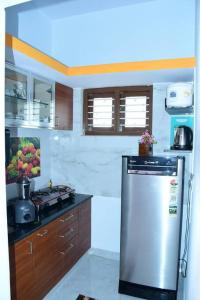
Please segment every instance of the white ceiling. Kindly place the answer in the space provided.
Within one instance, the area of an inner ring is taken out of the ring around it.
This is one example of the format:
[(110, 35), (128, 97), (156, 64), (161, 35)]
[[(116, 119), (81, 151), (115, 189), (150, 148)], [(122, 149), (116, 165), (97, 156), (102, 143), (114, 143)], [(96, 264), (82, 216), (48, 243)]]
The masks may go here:
[(17, 8), (18, 11), (24, 11), (32, 9), (38, 9), (44, 13), (48, 17), (52, 20), (55, 20), (72, 16), (77, 15), (103, 10), (115, 8), (124, 6), (137, 4), (146, 2), (157, 1), (155, 0), (32, 0), (31, 2), (20, 5)]

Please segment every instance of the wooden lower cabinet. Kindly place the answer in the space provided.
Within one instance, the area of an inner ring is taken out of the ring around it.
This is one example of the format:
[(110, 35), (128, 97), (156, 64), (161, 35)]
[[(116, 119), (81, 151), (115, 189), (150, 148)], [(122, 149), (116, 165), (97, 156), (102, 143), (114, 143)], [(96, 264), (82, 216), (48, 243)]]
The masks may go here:
[(12, 299), (22, 300), (27, 299), (31, 299), (29, 300), (35, 299), (35, 275), (32, 271), (34, 270), (33, 251), (33, 234), (27, 238), (19, 242), (15, 245), (10, 246), (10, 269), (11, 279), (10, 277), (11, 285), (11, 295)]
[(10, 272), (12, 300), (41, 300), (49, 291), (71, 268), (77, 261), (91, 246), (91, 200), (87, 200), (87, 201), (45, 226), (44, 226), (26, 238), (10, 246)]
[(57, 273), (57, 264), (59, 262), (55, 260), (56, 252), (54, 248), (55, 247), (54, 238), (55, 230), (50, 222), (50, 224), (44, 227), (40, 230), (35, 233), (33, 243), (34, 258), (35, 272), (34, 270), (36, 281), (37, 281), (36, 288), (37, 286), (36, 293), (36, 299), (40, 299), (46, 295), (46, 294), (51, 288), (53, 284), (55, 273)]
[(78, 252), (77, 256), (80, 258), (91, 246), (91, 201), (87, 201), (85, 202), (79, 206), (79, 219), (78, 226), (79, 224), (78, 237), (78, 243), (79, 247), (78, 248)]

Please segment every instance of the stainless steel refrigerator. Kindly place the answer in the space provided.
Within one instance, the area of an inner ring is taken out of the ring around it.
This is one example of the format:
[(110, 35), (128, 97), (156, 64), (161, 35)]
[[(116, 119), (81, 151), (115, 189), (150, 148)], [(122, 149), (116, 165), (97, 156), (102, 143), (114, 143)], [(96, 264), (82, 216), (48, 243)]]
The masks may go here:
[(180, 247), (180, 239), (182, 212), (183, 192), (184, 164), (184, 157), (154, 157), (124, 156), (122, 159), (122, 186), (121, 209), (121, 235), (120, 258), (120, 269), (119, 292), (141, 298), (155, 300), (174, 300), (177, 296), (177, 289)]

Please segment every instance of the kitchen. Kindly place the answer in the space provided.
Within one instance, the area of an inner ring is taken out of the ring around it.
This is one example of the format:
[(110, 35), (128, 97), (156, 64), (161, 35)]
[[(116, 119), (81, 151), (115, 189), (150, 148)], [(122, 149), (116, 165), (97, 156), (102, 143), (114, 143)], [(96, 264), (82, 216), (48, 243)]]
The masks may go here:
[[(122, 86), (157, 83), (153, 85), (153, 116), (157, 116), (153, 121), (153, 132), (158, 141), (154, 148), (154, 154), (162, 154), (164, 149), (169, 149), (170, 129), (170, 116), (165, 112), (164, 101), (168, 82), (177, 81), (193, 81), (190, 70), (177, 69), (160, 72), (149, 71), (138, 74), (133, 72), (124, 79), (115, 74), (110, 74), (69, 77), (67, 82), (61, 74), (56, 74), (57, 81), (75, 87), (73, 99), (73, 131), (49, 131), (45, 129), (34, 129), (18, 128), (18, 136), (40, 137), (41, 147), (41, 165), (42, 175), (35, 179), (36, 189), (46, 186), (51, 178), (53, 185), (61, 184), (71, 184), (80, 193), (94, 195), (92, 202), (92, 248), (110, 252), (119, 253), (120, 209), (120, 196), (121, 156), (125, 154), (138, 154), (138, 137), (116, 136), (83, 136), (82, 131), (82, 88), (93, 88), (109, 86), (116, 86), (116, 81)], [(168, 48), (164, 46), (156, 46), (147, 52), (142, 39), (138, 47), (139, 51), (132, 54), (132, 46), (127, 38), (130, 33), (130, 28), (127, 34), (121, 35), (122, 42), (120, 48), (116, 48), (114, 52), (104, 51), (101, 44), (96, 44), (102, 47), (95, 47), (96, 51), (92, 54), (86, 50), (91, 37), (86, 34), (80, 36), (80, 28), (85, 24), (84, 31), (91, 30), (91, 24), (86, 24), (87, 14), (81, 16), (76, 16), (67, 18), (54, 20), (53, 32), (56, 37), (56, 42), (59, 46), (54, 49), (51, 55), (64, 63), (77, 66), (84, 65), (100, 64), (112, 62), (137, 61), (156, 59), (193, 56), (192, 42), (183, 47), (181, 36), (183, 21), (180, 17), (180, 24), (176, 28), (177, 32), (170, 39), (174, 38), (174, 43), (177, 47)], [(8, 23), (7, 32), (23, 40), (36, 48), (49, 54), (48, 44), (49, 20), (37, 10), (25, 9), (17, 14), (18, 27), (14, 25), (16, 11), (10, 10), (10, 19), (14, 24)], [(20, 55), (13, 58), (21, 67), (32, 66), (32, 71), (41, 76), (51, 78), (49, 69), (43, 70), (39, 64), (34, 65), (30, 58), (24, 62)], [(193, 18), (194, 8), (186, 0), (183, 12), (188, 14), (189, 6), (192, 20), (185, 28), (185, 34), (194, 35), (194, 22)], [(105, 26), (111, 12), (109, 10), (101, 13), (90, 13), (92, 24), (96, 17), (104, 18)], [(156, 10), (162, 7), (151, 2), (135, 4), (133, 9), (144, 9), (145, 5)], [(120, 12), (128, 13), (129, 6), (112, 10), (115, 23)], [(105, 28), (97, 28), (99, 36), (109, 45), (109, 34), (105, 35)], [(38, 29), (26, 24), (30, 18), (38, 18)], [(63, 48), (66, 52), (66, 43), (65, 34), (74, 47), (68, 47), (68, 53), (64, 56)], [(159, 39), (160, 32), (158, 30), (156, 36), (150, 36), (147, 42), (151, 45), (151, 38)], [(119, 34), (124, 32), (123, 26), (119, 25), (117, 29)], [(80, 55), (79, 50), (80, 45), (85, 45), (82, 51), (86, 55)], [(168, 30), (172, 34), (174, 24), (171, 19), (171, 32), (168, 23)], [(149, 29), (156, 32), (156, 23)], [(59, 32), (59, 28), (65, 28), (66, 33)], [(112, 218), (107, 215), (107, 211), (112, 211)], [(6, 192), (12, 197), (13, 189)], [(190, 154), (184, 154), (186, 158), (186, 164)], [(164, 5), (163, 10), (170, 9), (162, 3)], [(178, 48), (177, 34), (180, 40)], [(52, 170), (50, 174), (44, 170)], [(54, 7), (54, 13), (56, 19), (56, 11)], [(41, 22), (44, 23), (41, 31)], [(103, 52), (105, 56), (99, 56)], [(80, 39), (76, 38), (79, 33)], [(36, 31), (41, 33), (36, 35)]]

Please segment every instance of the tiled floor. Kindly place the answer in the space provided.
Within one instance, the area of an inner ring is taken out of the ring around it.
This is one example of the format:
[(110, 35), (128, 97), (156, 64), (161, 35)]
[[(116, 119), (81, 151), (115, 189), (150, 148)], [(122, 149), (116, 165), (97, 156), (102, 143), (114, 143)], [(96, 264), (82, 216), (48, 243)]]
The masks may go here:
[(87, 254), (81, 258), (81, 259), (75, 266), (49, 293), (43, 300), (75, 300), (79, 294), (83, 294), (87, 296), (90, 296), (98, 300), (135, 300), (139, 298), (136, 298), (118, 294), (118, 282), (119, 262), (116, 260), (112, 260), (89, 254)]

